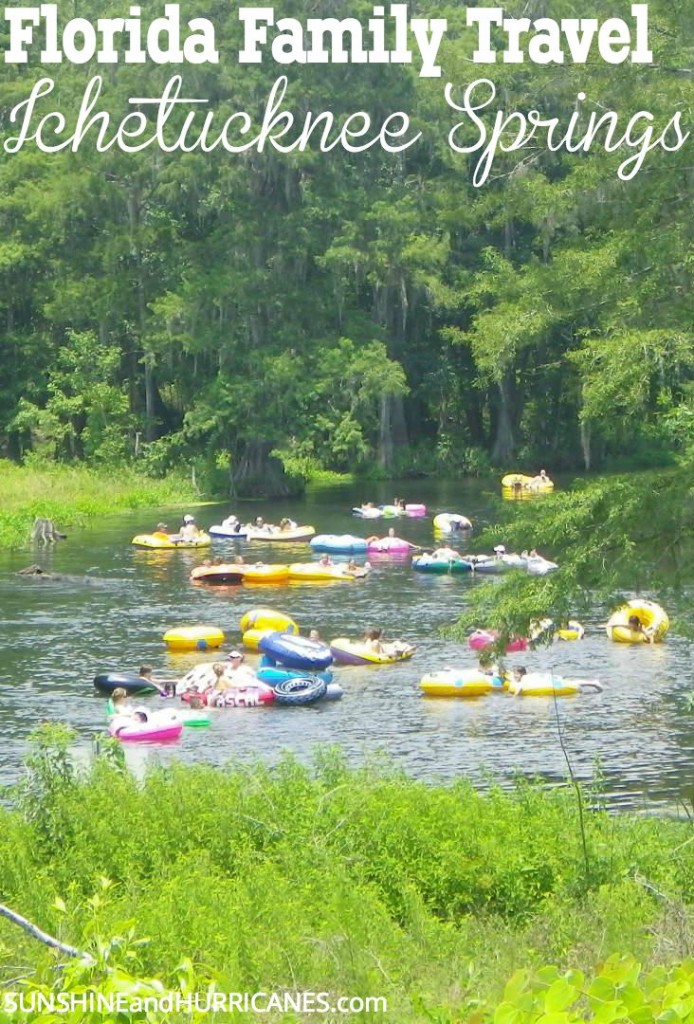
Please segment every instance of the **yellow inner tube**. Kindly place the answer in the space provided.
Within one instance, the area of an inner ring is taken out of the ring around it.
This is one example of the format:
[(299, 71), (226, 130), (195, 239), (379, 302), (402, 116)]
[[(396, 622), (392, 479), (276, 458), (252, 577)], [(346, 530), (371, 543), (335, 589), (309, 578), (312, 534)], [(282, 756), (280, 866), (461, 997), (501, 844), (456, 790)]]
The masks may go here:
[(419, 684), (422, 691), (429, 696), (466, 698), (484, 695), (495, 689), (491, 677), (474, 668), (466, 670), (446, 670), (425, 674)]
[(264, 628), (252, 628), (243, 632), (242, 641), (243, 646), (250, 650), (259, 651), (259, 641), (265, 636), (276, 631), (272, 628), (266, 627)]
[(240, 621), (240, 628), (243, 634), (249, 630), (273, 630), (281, 632), (299, 633), (299, 626), (291, 617), (280, 611), (268, 608), (261, 607), (251, 609), (243, 615)]
[(285, 564), (267, 564), (269, 565), (246, 566), (244, 569), (244, 582), (255, 583), (264, 583), (287, 582), (289, 579), (289, 567)]
[(179, 651), (204, 650), (217, 648), (224, 642), (224, 634), (221, 630), (214, 627), (197, 626), (180, 627), (169, 630), (164, 634), (163, 639), (170, 650)]
[(512, 488), (517, 485), (524, 486), (532, 481), (532, 477), (518, 473), (511, 473), (503, 476), (501, 483), (503, 487)]
[(131, 542), (131, 544), (138, 547), (162, 550), (187, 549), (193, 549), (203, 547), (211, 546), (211, 539), (209, 535), (204, 533), (199, 536), (195, 541), (185, 541), (175, 542), (171, 540), (169, 536), (161, 533), (136, 535)]
[(289, 566), (289, 580), (327, 581), (338, 580), (354, 580), (360, 575), (366, 574), (363, 570), (351, 571), (347, 569), (346, 563), (324, 566), (319, 563), (313, 562), (309, 563), (295, 563)]
[(632, 629), (629, 624), (629, 617), (637, 616), (647, 634), (652, 635), (654, 643), (662, 641), (669, 628), (669, 619), (664, 609), (655, 602), (644, 600), (635, 599), (620, 608), (611, 616), (606, 625), (607, 634), (612, 641), (620, 643), (648, 643), (648, 636), (641, 631)]
[(559, 677), (553, 677), (547, 673), (528, 673), (519, 681), (512, 679), (508, 687), (510, 695), (531, 696), (561, 696), (577, 694), (580, 690), (580, 682), (568, 680)]
[[(330, 642), (330, 646), (336, 650), (351, 654), (370, 664), (391, 664), (411, 658), (415, 651), (413, 646), (403, 650), (388, 652), (374, 652), (361, 641), (354, 641), (347, 638), (336, 638)], [(335, 660), (339, 662), (339, 653)]]

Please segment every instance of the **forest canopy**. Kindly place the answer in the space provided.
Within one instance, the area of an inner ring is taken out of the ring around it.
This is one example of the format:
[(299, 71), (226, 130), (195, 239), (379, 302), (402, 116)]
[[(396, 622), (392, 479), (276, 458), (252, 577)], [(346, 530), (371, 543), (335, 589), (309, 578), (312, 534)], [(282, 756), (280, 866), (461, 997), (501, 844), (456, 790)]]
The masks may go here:
[[(424, 76), (420, 59), (407, 63), (239, 63), (245, 28), (227, 4), (194, 0), (180, 6), (184, 20), (205, 18), (218, 27), (219, 62), (180, 65), (183, 96), (203, 97), (218, 124), (242, 110), (259, 123), (280, 73), (287, 75), (282, 101), (298, 123), (329, 110), (338, 128), (360, 111), (374, 127), (401, 111), (416, 142), (393, 153), (377, 143), (360, 151), (321, 148), (318, 129), (303, 148), (165, 152), (158, 144), (133, 153), (84, 145), (49, 154), (32, 145), (6, 146), (22, 128), (10, 115), (48, 75), (54, 84), (49, 101), (74, 119), (93, 76), (103, 75), (97, 108), (117, 123), (134, 110), (130, 98), (162, 96), (173, 69), (157, 64), (41, 63), (31, 47), (27, 63), (0, 64), (0, 357), (3, 366), (0, 441), (3, 454), (113, 463), (134, 461), (153, 472), (185, 464), (209, 471), (228, 466), (237, 492), (286, 486), (272, 453), (290, 469), (461, 474), (537, 463), (561, 469), (675, 465), (692, 443), (694, 356), (692, 328), (692, 142), (675, 143), (691, 130), (694, 63), (694, 12), (684, 0), (648, 4), (650, 63), (627, 61), (614, 66), (592, 45), (584, 63), (496, 62), (487, 69), (474, 62), (480, 36), (469, 28), (470, 9), (423, 1), (409, 8), (412, 18), (447, 19), (435, 54), (442, 78)], [(506, 18), (633, 18), (630, 6), (602, 0), (578, 11), (565, 0), (506, 6)], [(484, 74), (495, 92), (473, 116), (460, 117), (467, 89)], [(569, 124), (577, 140), (592, 132), (591, 146), (550, 146), (548, 126)], [(335, 12), (294, 0), (281, 12), (300, 21)], [(341, 13), (367, 25), (374, 7), (357, 0)], [(79, 15), (90, 20), (120, 12), (86, 0)], [(136, 122), (151, 133), (157, 112), (142, 104)], [(187, 111), (174, 108), (167, 126), (181, 134)], [(495, 48), (509, 46), (500, 25), (488, 25)], [(161, 16), (161, 5), (146, 0), (142, 20)], [(634, 174), (622, 181), (618, 169), (630, 157)], [(393, 26), (384, 26), (384, 44), (392, 45)], [(12, 45), (5, 24), (0, 48)]]

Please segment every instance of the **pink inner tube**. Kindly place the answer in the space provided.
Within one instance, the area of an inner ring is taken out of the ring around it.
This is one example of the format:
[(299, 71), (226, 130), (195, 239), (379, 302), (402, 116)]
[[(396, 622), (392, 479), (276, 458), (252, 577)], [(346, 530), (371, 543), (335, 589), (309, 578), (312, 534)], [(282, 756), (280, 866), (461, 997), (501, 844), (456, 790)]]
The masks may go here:
[(109, 726), (109, 732), (118, 739), (122, 741), (165, 741), (178, 739), (183, 729), (183, 723), (179, 721), (170, 721), (165, 723), (149, 722), (135, 722), (131, 725), (119, 726), (115, 723)]
[[(496, 640), (498, 635), (495, 631), (476, 630), (469, 638), (468, 643), (470, 648), (474, 650), (480, 650), (492, 645)], [(505, 649), (507, 653), (512, 653), (526, 650), (528, 645), (527, 638), (518, 637), (513, 639), (507, 644)]]
[(385, 552), (396, 552), (401, 553), (408, 552), (413, 545), (406, 541), (396, 537), (386, 537), (375, 541), (371, 541), (368, 546), (368, 551)]
[(415, 503), (411, 504), (405, 504), (405, 510), (407, 515), (413, 517), (418, 517), (425, 516), (427, 513), (426, 505), (419, 503)]

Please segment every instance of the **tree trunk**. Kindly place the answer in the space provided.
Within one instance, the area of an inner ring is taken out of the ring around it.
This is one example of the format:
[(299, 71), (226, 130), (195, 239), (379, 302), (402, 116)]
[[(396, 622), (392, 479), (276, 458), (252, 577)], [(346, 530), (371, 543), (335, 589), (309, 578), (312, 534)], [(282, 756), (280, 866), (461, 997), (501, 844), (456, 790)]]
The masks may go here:
[(498, 383), (499, 400), (495, 439), (491, 455), (492, 462), (496, 465), (508, 465), (513, 456), (515, 444), (513, 434), (513, 426), (511, 392), (511, 379), (507, 373)]
[(302, 479), (289, 477), (285, 473), (281, 460), (269, 454), (274, 446), (272, 442), (262, 441), (250, 441), (245, 444), (240, 454), (230, 465), (230, 494), (236, 497), (259, 498), (281, 498), (300, 495), (303, 491), (305, 483)]

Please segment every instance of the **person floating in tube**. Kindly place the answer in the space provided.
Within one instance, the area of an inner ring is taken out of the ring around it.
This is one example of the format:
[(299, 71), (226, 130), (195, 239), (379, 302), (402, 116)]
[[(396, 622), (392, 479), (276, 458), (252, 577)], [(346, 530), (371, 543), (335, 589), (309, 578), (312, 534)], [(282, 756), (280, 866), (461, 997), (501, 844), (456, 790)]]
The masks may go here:
[(638, 615), (634, 614), (628, 617), (628, 625), (631, 631), (644, 636), (646, 642), (653, 644), (654, 642), (653, 632), (646, 627), (645, 628)]

